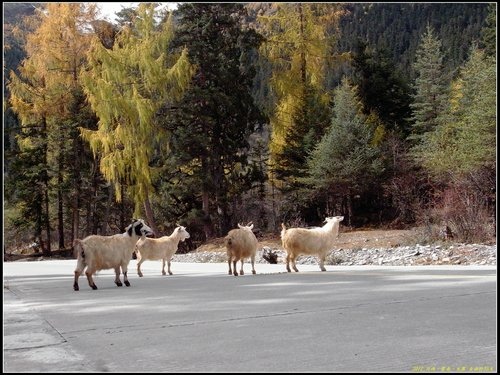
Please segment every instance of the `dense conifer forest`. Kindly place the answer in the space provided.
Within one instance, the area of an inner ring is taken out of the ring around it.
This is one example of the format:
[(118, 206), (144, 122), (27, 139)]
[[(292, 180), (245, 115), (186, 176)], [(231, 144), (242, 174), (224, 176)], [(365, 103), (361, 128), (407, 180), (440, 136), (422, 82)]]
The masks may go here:
[(223, 236), (238, 223), (252, 221), (260, 233), (278, 233), (281, 222), (299, 226), (318, 225), (328, 216), (344, 215), (347, 228), (428, 226), (430, 237), (446, 226), (463, 242), (486, 241), (496, 233), (496, 3), (181, 3), (170, 13), (147, 2), (121, 10), (114, 24), (101, 19), (95, 3), (4, 3), (4, 235), (4, 249), (36, 245), (45, 256), (58, 249), (71, 249), (73, 239), (92, 234), (121, 233), (134, 217), (143, 217), (159, 236), (170, 233), (176, 223), (186, 226), (192, 237), (182, 250), (190, 250), (212, 238)]

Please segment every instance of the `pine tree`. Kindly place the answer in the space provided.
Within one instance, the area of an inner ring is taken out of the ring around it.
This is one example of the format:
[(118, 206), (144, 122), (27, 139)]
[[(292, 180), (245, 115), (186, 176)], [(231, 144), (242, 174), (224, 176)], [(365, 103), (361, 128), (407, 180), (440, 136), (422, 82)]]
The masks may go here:
[[(27, 55), (19, 74), (12, 72), (9, 87), (12, 93), (11, 101), (13, 108), (19, 116), (25, 131), (19, 137), (20, 151), (27, 153), (34, 152), (40, 156), (38, 160), (40, 170), (39, 177), (41, 181), (43, 213), (36, 220), (38, 224), (42, 216), (47, 234), (46, 254), (50, 252), (50, 198), (55, 197), (56, 205), (59, 249), (65, 248), (65, 206), (70, 204), (65, 198), (75, 182), (68, 180), (65, 170), (79, 155), (70, 147), (75, 136), (75, 130), (78, 125), (76, 115), (70, 108), (75, 100), (81, 100), (78, 72), (85, 61), (85, 54), (89, 38), (82, 30), (95, 16), (95, 6), (76, 3), (69, 4), (49, 3), (44, 10), (40, 10), (33, 20), (35, 24), (34, 31), (28, 35), (26, 46)], [(78, 212), (78, 207), (73, 207), (73, 212)], [(36, 162), (36, 158), (24, 158)]]
[(272, 131), (270, 145), (271, 183), (276, 184), (283, 193), (292, 194), (290, 207), (283, 207), (284, 211), (294, 210), (292, 206), (297, 206), (296, 196), (301, 186), (300, 179), (304, 176), (307, 156), (316, 140), (320, 138), (328, 122), (327, 116), (330, 97), (326, 88), (326, 76), (329, 62), (333, 54), (337, 36), (335, 29), (342, 12), (342, 6), (337, 4), (311, 4), (307, 3), (285, 4), (274, 4), (275, 12), (258, 17), (266, 40), (261, 49), (264, 56), (269, 59), (272, 66), (272, 76), (270, 82), (273, 96), (277, 99), (271, 118), (271, 127)]
[(405, 137), (409, 134), (409, 118), (411, 114), (410, 104), (411, 100), (411, 95), (409, 86), (398, 71), (395, 65), (392, 61), (387, 50), (383, 49), (372, 51), (363, 41), (359, 41), (353, 59), (353, 65), (355, 69), (354, 76), (354, 83), (358, 88), (358, 93), (364, 104), (365, 114), (376, 113), (387, 131), (393, 131)]
[(251, 95), (251, 89), (255, 71), (250, 64), (250, 54), (261, 44), (261, 36), (251, 29), (244, 29), (242, 25), (246, 12), (242, 4), (200, 4), (180, 4), (177, 11), (180, 20), (175, 44), (180, 46), (187, 45), (190, 60), (196, 67), (195, 74), (183, 100), (173, 112), (166, 109), (165, 128), (173, 132), (170, 144), (173, 158), (172, 165), (182, 170), (201, 192), (201, 197), (197, 197), (191, 209), (202, 214), (203, 231), (206, 238), (226, 233), (232, 223), (231, 203), (249, 187), (250, 169), (248, 165), (248, 137), (264, 120)]
[(486, 19), (486, 24), (481, 30), (481, 47), (484, 48), (485, 52), (488, 56), (495, 56), (496, 54), (497, 37), (496, 18), (496, 5), (491, 2), (488, 6), (488, 15)]
[(327, 197), (326, 207), (331, 208), (332, 204), (345, 210), (347, 218), (346, 222), (350, 224), (354, 214), (352, 200), (355, 195), (361, 195), (370, 190), (374, 182), (384, 169), (379, 149), (374, 143), (375, 128), (370, 124), (374, 121), (364, 115), (362, 105), (355, 89), (345, 78), (339, 87), (335, 90), (333, 114), (330, 126), (308, 159), (309, 175), (306, 181), (320, 196)]
[(495, 169), (496, 159), (496, 66), (495, 58), (486, 56), (486, 52), (476, 47), (472, 47), (469, 59), (460, 71), (460, 75), (454, 85), (453, 95), (448, 108), (441, 117), (440, 123), (433, 131), (426, 134), (421, 145), (415, 149), (419, 162), (437, 179), (443, 181), (455, 180), (461, 176), (478, 172), (481, 168)]
[(135, 216), (139, 215), (143, 206), (150, 225), (158, 233), (150, 204), (149, 198), (154, 190), (153, 182), (158, 178), (156, 170), (150, 164), (156, 153), (163, 153), (169, 151), (163, 145), (168, 136), (157, 124), (156, 114), (162, 105), (179, 100), (191, 76), (191, 68), (185, 50), (179, 57), (170, 53), (169, 46), (173, 36), (173, 20), (171, 15), (158, 27), (155, 20), (156, 12), (154, 3), (141, 3), (137, 10), (137, 17), (132, 27), (125, 26), (117, 36), (112, 49), (108, 49), (95, 37), (88, 56), (89, 60), (88, 69), (81, 76), (86, 95), (99, 119), (99, 126), (98, 130), (81, 129), (82, 135), (90, 143), (95, 155), (100, 155), (100, 169), (106, 179), (114, 185), (116, 198), (119, 202), (122, 198), (122, 185), (126, 186), (135, 203)]
[(435, 37), (433, 29), (428, 26), (417, 51), (416, 60), (414, 66), (418, 76), (415, 81), (415, 93), (413, 97), (413, 101), (410, 105), (412, 109), (412, 118), (413, 124), (411, 134), (408, 138), (418, 145), (419, 140), (423, 134), (436, 128), (439, 123), (439, 117), (445, 109), (448, 96), (447, 90), (448, 84), (447, 80), (443, 67), (443, 58), (440, 40)]

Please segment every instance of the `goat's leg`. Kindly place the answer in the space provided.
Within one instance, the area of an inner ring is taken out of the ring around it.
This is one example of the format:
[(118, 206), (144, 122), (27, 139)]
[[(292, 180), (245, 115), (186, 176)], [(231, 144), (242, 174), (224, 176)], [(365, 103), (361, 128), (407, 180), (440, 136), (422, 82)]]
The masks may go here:
[(244, 263), (244, 258), (241, 258), (240, 263), (241, 263), (240, 274), (240, 275), (244, 275), (243, 265)]
[(162, 275), (166, 275), (165, 268), (165, 266), (166, 262), (164, 257), (162, 260)]
[(291, 258), (292, 268), (293, 268), (295, 272), (299, 272), (299, 271), (296, 266), (296, 258), (299, 256), (294, 255), (293, 254)]
[(232, 275), (232, 271), (231, 264), (232, 261), (231, 256), (228, 256), (228, 267), (229, 269), (228, 274), (231, 275)]
[(137, 265), (137, 274), (140, 276), (138, 277), (142, 277), (141, 266), (142, 263), (144, 263), (144, 259), (137, 257), (138, 260)]
[(79, 289), (78, 280), (83, 271), (86, 266), (82, 260), (81, 262), (80, 258), (77, 263), (77, 267), (75, 268), (74, 275), (74, 282), (73, 287), (75, 291), (78, 291)]
[(121, 283), (120, 276), (120, 266), (118, 266), (114, 268), (115, 272), (115, 284), (119, 287), (120, 287), (124, 284)]
[(289, 266), (291, 256), (290, 253), (287, 253), (286, 260), (286, 268), (288, 272), (291, 272), (290, 265)]
[(236, 263), (237, 265), (237, 260), (233, 260), (233, 272), (234, 276), (238, 276), (237, 266)]
[(255, 255), (252, 255), (251, 258), (252, 274), (256, 274), (255, 267)]
[(79, 289), (78, 280), (81, 273), (80, 271), (76, 270), (74, 272), (74, 282), (73, 287), (75, 291), (78, 291)]
[(130, 286), (130, 281), (129, 283), (127, 275), (128, 269), (128, 265), (126, 262), (124, 265), (123, 263), (121, 267), (122, 271), (124, 280), (124, 284), (128, 287)]
[(171, 261), (172, 260), (168, 259), (167, 260), (168, 274), (170, 275), (174, 275), (173, 274), (171, 271)]
[(98, 289), (93, 280), (92, 275), (95, 271), (94, 269), (90, 269), (88, 266), (87, 269), (85, 273), (87, 277), (88, 282), (90, 287), (94, 290)]
[(322, 254), (324, 255), (320, 255), (320, 259), (319, 266), (321, 270), (322, 271), (326, 271), (326, 267), (325, 269), (324, 265), (326, 257), (326, 254)]

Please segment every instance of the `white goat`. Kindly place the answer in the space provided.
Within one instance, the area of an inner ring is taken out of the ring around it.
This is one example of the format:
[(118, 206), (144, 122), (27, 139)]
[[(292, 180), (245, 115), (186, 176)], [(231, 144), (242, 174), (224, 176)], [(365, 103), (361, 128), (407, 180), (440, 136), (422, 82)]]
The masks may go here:
[(157, 260), (162, 259), (162, 275), (166, 275), (165, 268), (165, 264), (167, 261), (169, 275), (172, 275), (171, 269), (171, 258), (178, 249), (178, 244), (188, 238), (190, 238), (190, 235), (183, 226), (178, 226), (170, 236), (165, 236), (158, 238), (142, 238), (136, 243), (136, 247), (135, 249), (137, 257), (137, 270), (139, 277), (143, 276), (140, 267), (145, 260)]
[(90, 287), (95, 290), (97, 287), (93, 281), (92, 276), (96, 271), (114, 268), (116, 276), (115, 279), (116, 286), (122, 286), (120, 279), (120, 266), (124, 277), (124, 282), (126, 286), (130, 286), (127, 276), (127, 268), (132, 256), (136, 242), (139, 238), (154, 234), (152, 229), (146, 225), (142, 219), (135, 221), (127, 227), (125, 233), (110, 236), (90, 235), (83, 239), (75, 239), (73, 244), (74, 250), (77, 255), (77, 265), (74, 274), (74, 283), (73, 287), (75, 291), (79, 291), (78, 279), (86, 267), (86, 274), (88, 281)]
[[(253, 224), (246, 226), (238, 225), (239, 229), (234, 229), (230, 230), (225, 238), (225, 245), (227, 250), (229, 270), (228, 274), (231, 275), (238, 276), (238, 273), (236, 269), (236, 264), (240, 259), (241, 263), (240, 275), (244, 275), (243, 267), (244, 259), (250, 257), (252, 268), (252, 274), (256, 274), (254, 265), (255, 263), (255, 257), (258, 245), (258, 241), (254, 233), (252, 232)], [(231, 263), (233, 263), (233, 271), (231, 268)]]
[(321, 271), (326, 271), (324, 264), (327, 252), (332, 249), (334, 241), (338, 236), (340, 221), (343, 221), (343, 216), (338, 216), (334, 217), (329, 217), (325, 219), (326, 224), (322, 227), (309, 229), (303, 228), (291, 228), (287, 229), (282, 223), (281, 239), (283, 248), (287, 251), (286, 264), (287, 271), (291, 272), (289, 263), (292, 262), (293, 269), (298, 272), (296, 265), (296, 259), (300, 254), (314, 255), (318, 255), (320, 262), (319, 264)]

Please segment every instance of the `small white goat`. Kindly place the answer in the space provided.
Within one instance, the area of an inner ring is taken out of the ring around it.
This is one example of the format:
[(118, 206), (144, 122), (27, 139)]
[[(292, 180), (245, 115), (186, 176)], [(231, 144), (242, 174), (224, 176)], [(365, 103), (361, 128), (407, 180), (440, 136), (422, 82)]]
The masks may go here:
[(127, 268), (132, 256), (136, 242), (139, 238), (154, 234), (152, 229), (146, 225), (142, 219), (135, 221), (127, 227), (125, 233), (110, 236), (90, 235), (83, 239), (75, 239), (73, 245), (75, 253), (77, 256), (77, 265), (74, 274), (74, 283), (73, 287), (75, 291), (79, 291), (78, 279), (86, 267), (85, 273), (90, 287), (95, 290), (97, 287), (94, 282), (92, 276), (96, 271), (113, 268), (115, 271), (115, 282), (117, 286), (122, 286), (120, 279), (120, 266), (124, 277), (124, 282), (126, 286), (130, 286), (127, 276)]
[[(240, 275), (244, 275), (243, 267), (244, 259), (250, 257), (252, 268), (252, 274), (256, 274), (254, 265), (255, 263), (255, 257), (258, 245), (258, 241), (254, 233), (252, 232), (253, 224), (245, 226), (238, 224), (239, 229), (234, 229), (230, 230), (225, 238), (225, 245), (227, 250), (229, 271), (229, 275), (233, 274), (238, 277), (238, 273), (236, 269), (236, 264), (240, 259), (241, 263)], [(231, 263), (233, 263), (233, 271), (231, 268)]]
[(296, 265), (296, 259), (300, 254), (313, 255), (318, 255), (320, 262), (319, 264), (321, 271), (326, 271), (324, 264), (326, 255), (332, 248), (334, 241), (338, 236), (340, 221), (343, 221), (343, 216), (338, 216), (334, 217), (329, 217), (325, 219), (326, 224), (322, 227), (309, 229), (303, 228), (291, 228), (287, 229), (282, 223), (281, 239), (283, 248), (287, 251), (286, 264), (287, 271), (291, 272), (289, 263), (292, 262), (293, 269), (298, 272)]
[(136, 247), (135, 249), (137, 257), (137, 270), (139, 277), (143, 276), (140, 268), (142, 263), (146, 260), (157, 260), (162, 259), (162, 275), (166, 275), (165, 268), (165, 264), (167, 261), (169, 275), (172, 275), (171, 268), (171, 258), (178, 249), (178, 244), (188, 238), (190, 238), (190, 235), (183, 226), (177, 226), (170, 236), (165, 236), (158, 238), (142, 238), (136, 243)]

